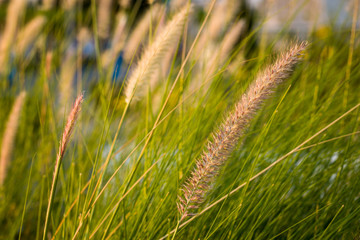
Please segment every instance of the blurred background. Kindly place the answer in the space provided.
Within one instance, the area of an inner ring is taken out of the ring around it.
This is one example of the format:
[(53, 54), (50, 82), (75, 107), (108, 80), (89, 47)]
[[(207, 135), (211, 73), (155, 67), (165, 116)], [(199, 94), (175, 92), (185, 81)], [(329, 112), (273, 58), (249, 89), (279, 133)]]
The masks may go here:
[[(146, 36), (148, 32), (159, 30), (164, 26), (166, 14), (171, 16), (174, 11), (185, 4), (187, 0), (156, 1), (152, 0), (43, 0), (0, 0), (0, 34), (2, 54), (0, 58), (0, 74), (11, 84), (19, 68), (31, 66), (35, 63), (32, 59), (39, 59), (41, 51), (45, 51), (50, 61), (54, 54), (62, 54), (62, 63), (69, 69), (62, 72), (57, 72), (60, 64), (52, 63), (54, 70), (61, 76), (85, 77), (87, 83), (97, 78), (100, 68), (112, 68), (112, 78), (119, 79), (123, 78), (132, 56), (137, 57), (148, 40)], [(209, 38), (220, 39), (234, 22), (241, 20), (243, 26), (238, 28), (237, 44), (246, 36), (252, 33), (252, 40), (247, 42), (248, 49), (260, 44), (264, 45), (270, 42), (276, 42), (276, 48), (281, 49), (284, 43), (293, 38), (306, 39), (312, 35), (325, 39), (332, 30), (339, 34), (349, 31), (352, 21), (354, 1), (326, 0), (217, 0), (209, 25)], [(193, 38), (209, 6), (210, 1), (200, 0), (193, 0), (194, 11), (189, 30), (189, 36)], [(30, 72), (23, 78), (33, 78), (36, 73), (27, 68)], [(96, 3), (98, 7), (95, 12), (91, 10), (92, 2)], [(77, 69), (71, 69), (72, 62), (78, 64)], [(101, 55), (101, 62), (95, 61), (96, 55)], [(147, 20), (152, 20), (154, 27), (147, 24)], [(92, 25), (93, 19), (97, 19), (97, 25)], [(99, 42), (99, 50), (95, 46), (95, 41)], [(154, 10), (151, 14), (150, 6), (154, 6)], [(357, 19), (357, 28), (359, 27), (359, 19)], [(84, 72), (80, 72), (80, 67)]]

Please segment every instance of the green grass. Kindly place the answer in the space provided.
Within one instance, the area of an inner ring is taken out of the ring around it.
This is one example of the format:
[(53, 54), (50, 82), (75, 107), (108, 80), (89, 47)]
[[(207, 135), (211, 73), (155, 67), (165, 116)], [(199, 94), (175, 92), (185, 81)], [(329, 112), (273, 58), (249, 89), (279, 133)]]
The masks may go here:
[[(188, 62), (183, 62), (200, 27), (192, 24), (186, 27), (191, 30), (186, 36), (186, 49), (183, 36), (168, 74), (153, 88), (145, 86), (145, 95), (126, 106), (123, 91), (127, 65), (123, 66), (123, 75), (120, 81), (112, 81), (113, 67), (102, 69), (99, 56), (104, 50), (99, 40), (94, 60), (84, 60), (80, 82), (75, 77), (69, 103), (62, 109), (59, 89), (60, 81), (59, 74), (65, 54), (81, 26), (87, 26), (93, 31), (97, 27), (92, 25), (98, 7), (91, 1), (92, 6), (82, 11), (74, 7), (71, 19), (65, 10), (55, 8), (48, 11), (29, 9), (20, 26), (37, 14), (46, 14), (48, 21), (40, 36), (50, 42), (31, 48), (34, 54), (12, 58), (8, 63), (7, 72), (14, 70), (14, 77), (11, 83), (6, 73), (1, 73), (0, 96), (0, 140), (3, 135), (11, 108), (20, 90), (27, 90), (26, 101), (22, 109), (11, 160), (4, 185), (0, 189), (0, 239), (42, 239), (46, 212), (59, 142), (72, 102), (78, 93), (84, 91), (84, 100), (81, 112), (61, 165), (49, 221), (48, 235), (57, 239), (119, 239), (157, 239), (166, 236), (170, 239), (180, 217), (176, 205), (179, 189), (189, 175), (211, 136), (228, 112), (253, 80), (257, 72), (273, 61), (278, 52), (275, 46), (281, 40), (289, 41), (294, 39), (286, 29), (275, 36), (266, 36), (268, 40), (262, 45), (260, 29), (255, 27), (245, 34), (234, 48), (227, 62), (217, 68), (215, 75), (208, 76), (200, 65), (202, 59), (191, 54)], [(177, 231), (175, 239), (355, 239), (360, 236), (360, 140), (359, 135), (360, 49), (357, 29), (353, 47), (350, 28), (329, 26), (309, 32), (307, 40), (311, 43), (302, 61), (287, 82), (280, 86), (255, 117), (246, 133), (228, 160), (195, 217), (188, 217)], [(46, 55), (51, 49), (53, 53), (50, 77), (46, 72)], [(193, 21), (203, 21), (207, 13), (197, 9)], [(193, 79), (201, 79), (203, 88), (193, 88)], [(151, 40), (156, 34), (156, 29), (149, 32)], [(139, 56), (135, 56), (129, 68), (138, 61)], [(102, 167), (108, 158), (109, 162), (104, 172)], [(135, 26), (130, 22), (128, 26), (130, 32)], [(1, 22), (5, 24), (5, 16), (1, 15)], [(126, 14), (137, 14), (128, 9)], [(108, 154), (114, 141), (113, 152)]]

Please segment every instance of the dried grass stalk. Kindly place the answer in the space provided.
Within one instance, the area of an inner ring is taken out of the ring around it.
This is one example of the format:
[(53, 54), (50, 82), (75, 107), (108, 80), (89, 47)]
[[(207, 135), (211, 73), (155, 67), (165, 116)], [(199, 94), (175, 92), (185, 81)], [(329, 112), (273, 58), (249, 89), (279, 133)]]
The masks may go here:
[(196, 167), (193, 171), (191, 175), (181, 189), (183, 194), (179, 195), (178, 208), (181, 217), (180, 221), (193, 214), (188, 211), (198, 208), (204, 200), (205, 195), (211, 187), (219, 171), (237, 144), (238, 140), (243, 134), (259, 108), (261, 107), (265, 99), (271, 96), (274, 89), (287, 78), (289, 77), (294, 67), (300, 60), (303, 52), (308, 45), (305, 41), (299, 44), (295, 44), (286, 52), (272, 65), (259, 74), (254, 83), (250, 85), (247, 91), (236, 105), (233, 111), (229, 113), (227, 117), (220, 127), (218, 131), (213, 134), (213, 140), (209, 142), (206, 149), (200, 158), (196, 163)]
[(159, 69), (159, 65), (169, 49), (176, 44), (178, 39), (182, 32), (183, 27), (189, 13), (191, 6), (186, 6), (175, 15), (174, 17), (165, 27), (159, 34), (154, 41), (152, 45), (148, 46), (134, 70), (132, 74), (127, 83), (125, 91), (125, 99), (128, 104), (130, 102), (134, 94), (136, 87), (145, 79), (151, 79), (152, 75), (155, 71)]
[(26, 96), (26, 92), (24, 91), (20, 93), (16, 99), (9, 116), (3, 136), (1, 147), (0, 158), (0, 186), (3, 186), (7, 173), (7, 169), (10, 162), (14, 143), (16, 134), (18, 127), (19, 120), (23, 104)]

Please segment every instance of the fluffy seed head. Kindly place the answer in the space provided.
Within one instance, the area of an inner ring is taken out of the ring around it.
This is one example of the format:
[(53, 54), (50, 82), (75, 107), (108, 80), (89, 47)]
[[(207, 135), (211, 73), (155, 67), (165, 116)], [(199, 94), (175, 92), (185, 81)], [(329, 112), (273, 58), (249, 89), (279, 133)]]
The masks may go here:
[(105, 38), (104, 39), (109, 37), (109, 35), (111, 23), (110, 24), (111, 8), (112, 0), (101, 0), (103, 1), (99, 1), (98, 14), (98, 33), (101, 38)]
[(66, 107), (70, 105), (70, 99), (72, 95), (73, 97), (73, 84), (76, 71), (76, 56), (72, 52), (68, 52), (70, 53), (67, 53), (64, 60), (62, 64), (60, 75), (59, 83), (60, 97), (60, 105), (61, 103), (60, 113), (62, 114), (66, 108)]
[(230, 112), (225, 120), (218, 130), (213, 135), (213, 140), (209, 142), (206, 149), (196, 163), (196, 167), (191, 174), (190, 178), (186, 181), (181, 190), (183, 194), (179, 196), (178, 209), (181, 216), (181, 221), (186, 217), (191, 215), (190, 210), (198, 208), (204, 200), (205, 195), (210, 188), (216, 177), (220, 168), (225, 162), (237, 144), (238, 140), (243, 134), (259, 108), (261, 107), (265, 99), (269, 97), (275, 88), (287, 78), (289, 77), (294, 67), (299, 61), (303, 52), (307, 46), (307, 41), (302, 43), (293, 45), (288, 51), (281, 55), (275, 63), (267, 68), (261, 73), (258, 76), (235, 106), (234, 110)]
[(0, 48), (0, 72), (4, 71), (7, 65), (8, 58), (10, 49), (16, 36), (16, 33), (20, 17), (23, 13), (26, 5), (26, 1), (22, 0), (12, 0), (9, 4), (6, 17), (6, 24), (3, 33), (1, 37)]
[(26, 96), (26, 92), (24, 91), (19, 94), (19, 95), (16, 99), (8, 119), (4, 133), (3, 132), (3, 137), (1, 145), (0, 160), (0, 186), (2, 186), (6, 177), (7, 173), (7, 169), (11, 159), (11, 155), (13, 148), (14, 143), (17, 130), (22, 107)]
[(34, 41), (35, 41), (43, 27), (46, 22), (46, 18), (43, 16), (37, 16), (28, 23), (19, 33), (17, 37), (16, 48), (16, 54), (23, 54)]
[(124, 49), (124, 58), (126, 62), (130, 62), (133, 56), (136, 55), (137, 51), (139, 47), (142, 43), (145, 37), (148, 33), (150, 28), (150, 24), (152, 24), (152, 26), (156, 26), (159, 20), (159, 17), (164, 10), (163, 6), (162, 6), (158, 4), (154, 4), (145, 14), (131, 33), (127, 41), (127, 43)]
[(73, 107), (68, 117), (67, 122), (64, 129), (63, 134), (61, 139), (60, 144), (58, 155), (58, 159), (62, 159), (63, 156), (66, 148), (67, 144), (68, 143), (76, 121), (81, 110), (81, 106), (83, 99), (83, 94), (81, 93), (76, 99)]
[(126, 28), (127, 19), (128, 21), (127, 16), (124, 12), (120, 12), (117, 16), (117, 21), (113, 36), (112, 37), (111, 43), (111, 47), (104, 52), (101, 57), (101, 62), (103, 67), (105, 68), (109, 67), (110, 64), (115, 61), (115, 58), (123, 48), (125, 43), (125, 37), (127, 34)]
[(182, 32), (183, 26), (187, 18), (190, 9), (189, 6), (186, 6), (177, 14), (174, 17), (165, 27), (159, 35), (157, 36), (152, 45), (148, 46), (134, 70), (132, 74), (127, 83), (125, 91), (125, 99), (128, 104), (133, 96), (135, 92), (136, 87), (141, 84), (143, 80), (151, 78), (153, 73), (158, 69), (158, 65), (165, 56), (167, 51), (176, 43)]

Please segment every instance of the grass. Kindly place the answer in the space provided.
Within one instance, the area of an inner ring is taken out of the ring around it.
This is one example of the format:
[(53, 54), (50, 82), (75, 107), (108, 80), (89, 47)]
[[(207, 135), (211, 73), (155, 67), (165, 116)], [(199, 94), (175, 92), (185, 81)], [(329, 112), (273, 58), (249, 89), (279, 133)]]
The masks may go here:
[[(16, 35), (33, 19), (40, 16), (47, 18), (38, 36), (31, 36), (31, 45), (21, 47), (24, 51), (18, 51), (15, 44), (7, 49), (8, 59), (0, 69), (0, 145), (10, 159), (6, 166), (4, 181), (0, 188), (0, 239), (270, 239), (355, 239), (360, 236), (360, 162), (359, 115), (360, 101), (359, 34), (354, 24), (358, 16), (351, 11), (345, 23), (340, 26), (328, 24), (312, 30), (301, 36), (294, 36), (289, 29), (292, 17), (276, 35), (263, 32), (267, 19), (259, 14), (256, 18), (257, 25), (248, 24), (249, 11), (224, 11), (223, 27), (219, 30), (213, 16), (221, 16), (219, 4), (214, 0), (205, 9), (194, 4), (186, 22), (164, 46), (156, 39), (181, 9), (171, 7), (173, 3), (154, 3), (145, 7), (138, 1), (131, 7), (111, 8), (107, 18), (102, 16), (96, 1), (78, 2), (74, 6), (42, 8), (38, 6), (28, 7), (17, 18), (18, 31), (8, 39), (17, 39)], [(289, 79), (274, 90), (273, 97), (266, 100), (219, 170), (218, 176), (209, 183), (209, 190), (192, 215), (182, 219), (177, 209), (178, 196), (184, 183), (191, 174), (214, 132), (254, 80), (259, 71), (272, 63), (287, 46), (300, 38), (310, 42), (301, 62), (297, 65)], [(161, 48), (160, 55), (150, 64), (151, 68), (129, 97), (124, 94), (129, 80), (146, 50), (153, 43)], [(56, 162), (60, 141), (75, 99), (82, 92), (84, 97), (78, 119), (59, 166)], [(131, 40), (143, 15), (150, 21), (129, 60), (123, 57), (131, 35)], [(224, 52), (219, 51), (227, 34), (240, 20), (244, 23), (241, 33)], [(16, 98), (25, 90), (26, 96), (16, 111), (19, 116), (10, 118)], [(116, 19), (126, 19), (125, 27), (120, 35), (114, 38)], [(1, 4), (0, 21), (6, 25), (8, 4)], [(10, 149), (5, 146), (9, 138), (9, 126), (15, 126), (15, 134)], [(82, 36), (80, 45), (79, 34), (81, 28), (91, 34)], [(52, 187), (54, 169), (58, 170), (57, 180)], [(149, 17), (156, 13), (163, 14), (163, 18)], [(109, 37), (105, 29), (111, 29)]]

